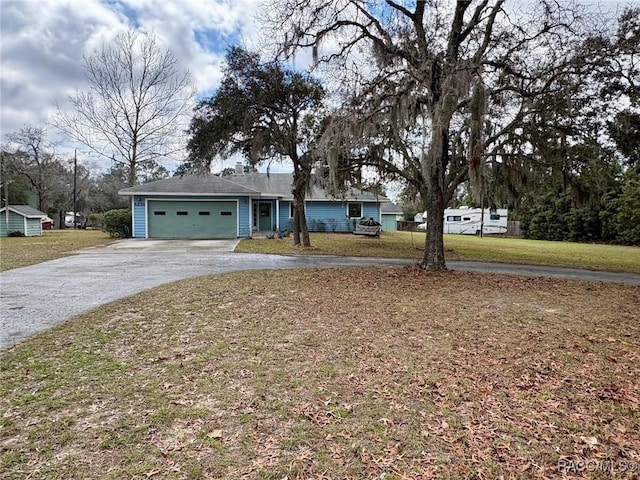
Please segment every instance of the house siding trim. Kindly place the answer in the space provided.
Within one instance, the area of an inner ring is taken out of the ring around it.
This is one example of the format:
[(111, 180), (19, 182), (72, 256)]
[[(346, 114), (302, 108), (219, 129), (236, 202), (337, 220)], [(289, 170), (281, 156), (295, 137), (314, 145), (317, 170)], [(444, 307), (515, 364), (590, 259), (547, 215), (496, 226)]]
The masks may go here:
[(134, 204), (135, 196), (131, 196), (130, 202), (131, 216), (132, 214), (131, 223), (131, 231), (130, 233), (131, 237), (135, 237), (135, 230), (134, 232), (135, 224), (135, 217), (136, 219)]

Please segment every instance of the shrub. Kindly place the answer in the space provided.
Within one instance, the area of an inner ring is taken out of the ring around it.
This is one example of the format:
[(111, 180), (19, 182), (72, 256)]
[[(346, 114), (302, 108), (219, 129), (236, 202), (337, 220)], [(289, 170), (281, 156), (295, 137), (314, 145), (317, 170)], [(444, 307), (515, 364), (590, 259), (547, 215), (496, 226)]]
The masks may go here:
[(88, 217), (87, 226), (89, 227), (102, 229), (102, 228), (104, 224), (104, 214), (100, 213), (91, 213)]
[(405, 204), (401, 206), (402, 214), (405, 221), (414, 221), (415, 216), (419, 213), (423, 213), (423, 211), (418, 210), (417, 206), (412, 204)]
[(314, 232), (324, 232), (326, 227), (326, 225), (324, 221), (319, 219), (312, 219), (311, 221), (310, 230)]
[(640, 181), (636, 176), (632, 176), (631, 171), (628, 176), (623, 192), (617, 201), (618, 212), (615, 217), (615, 222), (618, 233), (618, 242), (629, 245), (640, 245)]
[(116, 209), (108, 211), (103, 214), (103, 221), (102, 230), (109, 234), (113, 238), (129, 238), (131, 231), (131, 209)]

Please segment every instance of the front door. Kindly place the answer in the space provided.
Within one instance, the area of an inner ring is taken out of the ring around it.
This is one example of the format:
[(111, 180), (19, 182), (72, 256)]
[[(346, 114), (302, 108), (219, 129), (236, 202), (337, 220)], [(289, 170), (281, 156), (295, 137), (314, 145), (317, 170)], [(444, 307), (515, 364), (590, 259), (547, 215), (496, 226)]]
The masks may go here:
[(271, 217), (271, 202), (258, 202), (258, 231), (271, 231), (273, 228)]

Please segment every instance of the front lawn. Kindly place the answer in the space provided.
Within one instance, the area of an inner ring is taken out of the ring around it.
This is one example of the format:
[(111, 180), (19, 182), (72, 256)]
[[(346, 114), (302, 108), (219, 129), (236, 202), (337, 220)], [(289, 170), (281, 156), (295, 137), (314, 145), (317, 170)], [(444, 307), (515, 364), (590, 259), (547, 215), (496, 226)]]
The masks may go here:
[[(464, 235), (444, 235), (446, 260), (481, 261), (556, 266), (608, 271), (640, 273), (640, 247), (629, 247), (612, 245), (541, 241), (491, 236), (482, 238)], [(292, 237), (270, 240), (263, 238), (241, 240), (236, 252), (255, 253), (298, 254), (322, 254), (351, 256), (421, 259), (424, 252), (425, 234), (421, 232), (384, 232), (379, 239), (346, 234), (311, 233), (312, 248), (306, 249), (294, 246)]]
[(428, 479), (561, 478), (571, 465), (612, 466), (615, 475), (585, 469), (584, 478), (637, 478), (640, 461), (640, 385), (638, 375), (640, 356), (640, 289), (630, 286), (456, 272), (432, 273), (409, 267), (245, 272), (200, 278), (163, 286), (98, 309), (26, 341), (0, 356), (0, 468), (5, 479), (76, 479), (129, 478), (168, 479)]
[(43, 232), (43, 236), (31, 237), (8, 237), (0, 238), (0, 271), (22, 267), (62, 257), (73, 253), (79, 249), (109, 243), (113, 241), (105, 232), (94, 230), (51, 230)]

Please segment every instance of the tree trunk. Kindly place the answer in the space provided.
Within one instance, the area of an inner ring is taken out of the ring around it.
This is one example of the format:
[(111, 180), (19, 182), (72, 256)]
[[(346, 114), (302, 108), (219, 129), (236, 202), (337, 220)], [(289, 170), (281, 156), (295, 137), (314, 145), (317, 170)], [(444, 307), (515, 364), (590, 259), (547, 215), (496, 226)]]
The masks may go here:
[(438, 192), (431, 184), (430, 178), (429, 181), (430, 185), (426, 194), (427, 222), (427, 234), (425, 242), (425, 251), (421, 266), (430, 270), (445, 270), (446, 266), (444, 254), (443, 231), (444, 209), (444, 196), (442, 191)]
[(292, 191), (294, 204), (294, 217), (293, 224), (294, 244), (297, 245), (301, 244), (305, 247), (310, 247), (310, 239), (306, 221), (305, 202), (305, 198), (308, 180), (310, 176), (310, 167), (307, 169), (299, 163), (297, 156), (295, 152), (290, 155), (294, 163), (294, 167)]
[(292, 228), (293, 226), (293, 231), (294, 245), (300, 245), (300, 221), (299, 223), (300, 211), (296, 200), (294, 196), (294, 206), (293, 221)]
[(135, 161), (136, 160), (134, 160), (129, 163), (129, 169), (127, 182), (129, 187), (135, 186), (137, 182), (137, 174), (136, 176), (137, 170), (137, 165)]
[(306, 220), (306, 215), (304, 199), (304, 195), (298, 200), (299, 204), (299, 222), (300, 222), (299, 226), (302, 244), (305, 247), (311, 247), (309, 233)]
[(443, 222), (446, 190), (445, 185), (446, 168), (448, 161), (448, 154), (449, 142), (448, 127), (449, 123), (446, 118), (446, 114), (438, 108), (432, 117), (433, 132), (429, 153), (423, 159), (424, 176), (427, 184), (425, 193), (427, 214), (427, 234), (425, 242), (425, 251), (421, 266), (430, 270), (445, 270), (446, 266), (444, 254), (443, 231)]
[(306, 219), (306, 215), (304, 203), (304, 193), (301, 193), (299, 189), (295, 188), (294, 191), (294, 244), (298, 245), (302, 243), (303, 247), (310, 247), (310, 239)]

